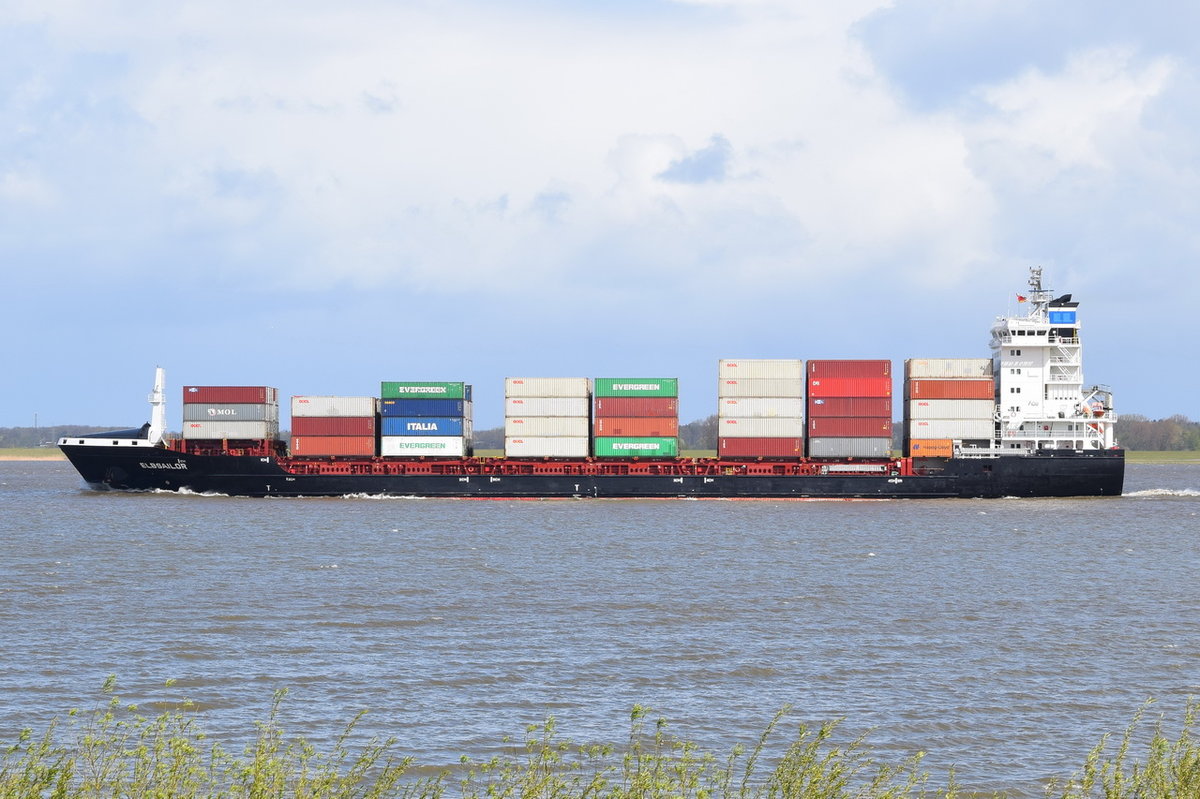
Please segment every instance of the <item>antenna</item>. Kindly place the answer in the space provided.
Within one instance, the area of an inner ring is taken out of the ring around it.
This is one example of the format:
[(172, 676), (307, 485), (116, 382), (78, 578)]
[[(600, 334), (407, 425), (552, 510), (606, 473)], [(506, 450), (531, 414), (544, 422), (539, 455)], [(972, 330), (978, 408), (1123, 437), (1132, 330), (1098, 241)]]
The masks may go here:
[(165, 434), (166, 401), (164, 392), (165, 380), (165, 375), (163, 367), (156, 367), (154, 390), (148, 395), (148, 400), (151, 406), (151, 417), (150, 428), (147, 435), (148, 440), (151, 445), (156, 445), (162, 442)]

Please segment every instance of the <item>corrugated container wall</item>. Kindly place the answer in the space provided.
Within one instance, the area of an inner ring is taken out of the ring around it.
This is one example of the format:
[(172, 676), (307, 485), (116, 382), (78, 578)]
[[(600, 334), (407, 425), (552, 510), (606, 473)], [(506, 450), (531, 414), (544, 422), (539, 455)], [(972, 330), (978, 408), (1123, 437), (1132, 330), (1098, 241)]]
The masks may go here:
[(595, 378), (593, 382), (593, 397), (621, 398), (644, 397), (673, 398), (678, 397), (678, 378)]
[(854, 438), (891, 437), (893, 423), (890, 418), (872, 417), (810, 417), (808, 421), (808, 436), (813, 437), (836, 438)]
[(953, 441), (949, 439), (914, 439), (909, 442), (909, 452), (912, 457), (935, 457), (948, 458), (953, 456)]
[(808, 407), (809, 417), (848, 416), (891, 418), (892, 410), (892, 399), (888, 397), (819, 397), (811, 400)]
[(718, 382), (718, 398), (731, 397), (759, 398), (770, 397), (803, 398), (805, 390), (805, 379), (778, 379), (752, 378), (748, 379), (734, 378), (720, 378)]
[(596, 437), (594, 441), (595, 455), (599, 457), (676, 457), (678, 453), (678, 439), (673, 437)]
[(385, 436), (380, 439), (380, 455), (391, 457), (463, 457), (467, 451), (466, 439), (461, 436), (446, 436), (442, 437), (426, 436)]
[(952, 379), (991, 378), (993, 374), (993, 364), (991, 358), (961, 358), (953, 359), (940, 358), (936, 359), (910, 359), (905, 361), (905, 375), (907, 379)]
[(381, 417), (381, 435), (386, 436), (427, 436), (434, 437), (457, 436), (469, 436), (470, 421), (460, 417)]
[(505, 435), (511, 437), (586, 437), (589, 433), (588, 417), (574, 417), (538, 416), (520, 417), (510, 416), (505, 418)]
[(911, 380), (905, 381), (905, 397), (909, 399), (981, 399), (994, 400), (995, 396), (994, 379), (965, 379)]
[(678, 436), (679, 428), (678, 418), (656, 417), (597, 417), (593, 424), (593, 435), (598, 436), (669, 437)]
[(300, 436), (369, 437), (373, 438), (377, 431), (375, 417), (308, 417), (298, 416), (291, 419), (291, 433), (293, 437)]
[(754, 438), (724, 437), (718, 439), (718, 456), (723, 457), (737, 458), (770, 457), (798, 458), (803, 456), (804, 446), (804, 438)]
[(982, 419), (993, 420), (995, 411), (995, 403), (991, 400), (977, 400), (927, 399), (925, 400), (909, 400), (906, 406), (906, 417), (912, 419), (968, 419), (977, 420)]
[(414, 417), (432, 416), (437, 417), (472, 417), (473, 403), (469, 400), (455, 399), (412, 399), (390, 398), (380, 400), (380, 412), (382, 416), (395, 417), (409, 416)]
[(892, 393), (892, 382), (890, 377), (813, 377), (808, 380), (808, 397), (811, 405), (813, 400), (817, 398), (842, 397), (890, 397)]
[(992, 439), (995, 433), (995, 423), (990, 419), (915, 419), (910, 421), (908, 434), (911, 439)]
[[(587, 397), (507, 397), (505, 403), (506, 416), (519, 417), (588, 417), (590, 404)], [(607, 400), (612, 403), (618, 400)], [(636, 400), (621, 400), (625, 401), (638, 401)]]
[(794, 438), (803, 437), (805, 433), (805, 422), (803, 418), (758, 418), (736, 417), (718, 417), (718, 438), (730, 437), (751, 438)]
[(595, 416), (622, 417), (678, 417), (678, 400), (673, 397), (598, 397), (594, 400)]
[(297, 417), (373, 417), (378, 411), (378, 401), (375, 397), (353, 396), (316, 396), (296, 395), (291, 398), (291, 415), (293, 419)]
[(809, 360), (808, 365), (808, 375), (810, 379), (817, 378), (850, 379), (891, 377), (891, 362), (887, 360)]
[(375, 436), (306, 435), (302, 436), (293, 435), (290, 446), (291, 455), (299, 456), (373, 456), (375, 452)]
[(386, 399), (419, 398), (450, 399), (471, 399), (471, 386), (462, 382), (452, 381), (382, 381), (381, 386), (381, 398)]
[(719, 363), (718, 375), (720, 379), (771, 379), (804, 380), (806, 376), (804, 361), (784, 359), (722, 359)]
[(891, 447), (891, 437), (887, 438), (830, 438), (808, 439), (809, 449), (809, 457), (819, 458), (823, 457), (838, 458), (852, 457), (857, 458), (885, 458), (889, 456)]
[(218, 404), (208, 403), (184, 403), (183, 408), (183, 418), (184, 422), (225, 420), (234, 421), (278, 421), (278, 406), (273, 404), (255, 404), (233, 403)]
[(278, 422), (262, 421), (195, 421), (183, 423), (183, 439), (225, 439), (248, 440), (277, 439), (279, 431)]
[(791, 397), (725, 397), (719, 399), (718, 406), (719, 416), (742, 418), (791, 418), (802, 419), (805, 411), (805, 404), (803, 398)]
[(591, 438), (587, 436), (579, 437), (505, 437), (505, 453), (507, 457), (542, 457), (565, 458), (586, 458), (589, 454)]
[(506, 378), (505, 387), (505, 398), (518, 397), (556, 398), (567, 397), (591, 397), (590, 381), (586, 378), (557, 378), (512, 377)]
[(264, 386), (183, 386), (183, 403), (246, 404), (276, 404), (278, 400), (278, 393), (275, 388)]

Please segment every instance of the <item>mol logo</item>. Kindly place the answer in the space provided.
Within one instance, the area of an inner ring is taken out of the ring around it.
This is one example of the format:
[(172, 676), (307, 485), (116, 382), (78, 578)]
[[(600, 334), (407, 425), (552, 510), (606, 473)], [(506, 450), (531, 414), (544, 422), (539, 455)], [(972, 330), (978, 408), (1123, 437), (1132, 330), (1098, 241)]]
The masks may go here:
[(207, 408), (207, 414), (211, 417), (221, 416), (225, 417), (236, 416), (237, 414), (236, 410), (227, 408)]

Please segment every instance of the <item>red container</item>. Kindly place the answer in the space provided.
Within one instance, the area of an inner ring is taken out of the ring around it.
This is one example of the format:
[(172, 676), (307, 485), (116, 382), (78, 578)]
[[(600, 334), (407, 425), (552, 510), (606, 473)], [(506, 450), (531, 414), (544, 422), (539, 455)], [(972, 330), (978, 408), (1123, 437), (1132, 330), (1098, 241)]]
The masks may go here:
[(809, 419), (807, 431), (810, 438), (878, 438), (892, 436), (892, 420), (888, 418), (854, 417), (815, 417)]
[(293, 456), (373, 456), (375, 452), (375, 436), (313, 436), (292, 436), (290, 451)]
[(725, 458), (780, 457), (798, 458), (803, 456), (804, 446), (804, 438), (718, 438), (718, 456)]
[(810, 360), (808, 364), (808, 374), (810, 378), (874, 378), (891, 376), (891, 362), (887, 360)]
[(994, 381), (990, 379), (964, 379), (960, 380), (923, 379), (905, 381), (905, 398), (919, 399), (993, 399), (995, 395)]
[(890, 377), (857, 378), (837, 377), (809, 377), (808, 384), (808, 394), (810, 407), (812, 398), (845, 397), (869, 397), (878, 398), (891, 396), (892, 382)]
[(349, 436), (354, 437), (369, 436), (373, 437), (376, 431), (375, 417), (299, 417), (293, 416), (291, 420), (291, 432), (293, 436)]
[(600, 416), (624, 418), (637, 417), (678, 417), (678, 402), (676, 398), (656, 397), (597, 397), (594, 401), (594, 416)]
[(277, 404), (278, 400), (277, 389), (264, 386), (183, 386), (183, 403), (242, 404), (260, 404), (264, 403)]
[(877, 417), (892, 418), (892, 401), (890, 397), (831, 397), (811, 399), (808, 403), (807, 408), (809, 417)]
[(678, 419), (663, 417), (599, 417), (593, 421), (593, 433), (597, 436), (645, 436), (656, 437), (660, 436), (671, 437), (678, 436)]

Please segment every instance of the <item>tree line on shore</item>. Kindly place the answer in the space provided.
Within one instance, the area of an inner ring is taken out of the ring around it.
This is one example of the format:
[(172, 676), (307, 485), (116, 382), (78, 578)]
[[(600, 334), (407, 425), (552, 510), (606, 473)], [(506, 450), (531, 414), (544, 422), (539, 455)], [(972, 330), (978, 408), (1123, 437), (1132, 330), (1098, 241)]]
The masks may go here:
[[(1123, 448), (1136, 451), (1200, 451), (1200, 423), (1179, 414), (1156, 420), (1137, 414), (1125, 414), (1120, 416), (1116, 426), (1116, 438)], [(0, 428), (0, 448), (30, 448), (53, 445), (60, 438), (114, 430), (113, 426), (104, 427), (77, 425), (60, 425), (45, 427), (18, 427)], [(717, 415), (711, 416), (680, 425), (679, 434), (681, 450), (712, 450), (717, 448)], [(476, 449), (504, 449), (504, 427), (473, 431), (473, 442)], [(896, 424), (896, 449), (901, 447), (901, 424)]]

